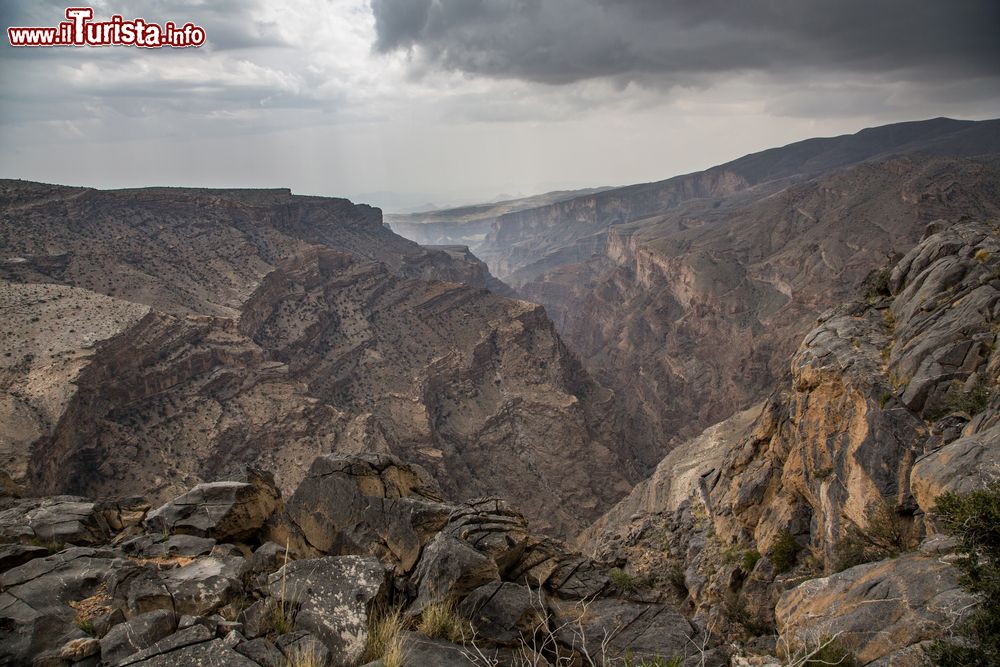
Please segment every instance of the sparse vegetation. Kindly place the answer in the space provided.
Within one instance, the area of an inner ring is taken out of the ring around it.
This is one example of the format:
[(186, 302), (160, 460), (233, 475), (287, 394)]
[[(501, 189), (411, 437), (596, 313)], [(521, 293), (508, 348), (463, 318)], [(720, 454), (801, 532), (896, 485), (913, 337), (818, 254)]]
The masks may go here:
[(954, 412), (962, 412), (974, 416), (987, 408), (995, 395), (996, 391), (982, 376), (978, 376), (972, 387), (966, 392), (962, 382), (958, 381), (953, 382), (946, 394), (943, 402), (939, 407), (929, 410), (925, 414), (926, 419), (930, 421), (936, 421)]
[(773, 633), (773, 628), (770, 623), (760, 618), (749, 609), (745, 596), (741, 593), (730, 591), (723, 600), (723, 609), (727, 618), (740, 625), (752, 636), (759, 636)]
[(741, 559), (741, 569), (746, 573), (750, 573), (754, 568), (761, 557), (761, 554), (755, 549), (750, 549), (743, 552)]
[(51, 554), (55, 554), (63, 550), (65, 546), (63, 543), (52, 540), (44, 540), (38, 537), (34, 537), (29, 541), (31, 545), (44, 548)]
[(416, 627), (416, 631), (432, 639), (442, 639), (454, 643), (462, 643), (473, 634), (471, 626), (468, 620), (459, 615), (453, 602), (443, 601), (430, 604), (423, 609)]
[(79, 629), (92, 637), (97, 635), (94, 623), (92, 619), (78, 617), (74, 619), (74, 625)]
[(288, 667), (325, 667), (326, 663), (322, 650), (315, 642), (311, 642), (303, 646), (298, 646), (290, 651), (287, 657), (287, 661)]
[(780, 574), (786, 572), (792, 569), (796, 562), (797, 555), (802, 548), (796, 541), (788, 529), (782, 531), (778, 534), (772, 547), (769, 556), (775, 568), (775, 573)]
[(609, 573), (612, 583), (621, 591), (625, 593), (633, 593), (640, 589), (646, 583), (641, 579), (620, 568), (613, 568)]
[(908, 546), (906, 541), (905, 520), (896, 512), (891, 500), (883, 499), (869, 507), (866, 527), (862, 529), (855, 525), (850, 525), (837, 547), (836, 571), (841, 571), (860, 564), (893, 557), (907, 550)]
[(881, 269), (871, 277), (865, 295), (869, 301), (874, 301), (882, 297), (890, 296), (889, 282), (891, 275), (891, 269), (887, 267)]
[(403, 667), (407, 653), (404, 634), (406, 627), (401, 611), (398, 607), (386, 610), (378, 610), (370, 616), (367, 640), (364, 653), (361, 660), (362, 664), (381, 659), (385, 667)]
[(790, 647), (785, 640), (779, 642), (778, 652), (779, 656), (784, 656), (784, 667), (858, 667), (859, 663), (850, 652), (843, 647), (838, 639), (839, 635), (828, 636), (818, 641), (809, 642), (803, 646), (796, 646)]
[(970, 667), (1000, 665), (1000, 481), (995, 481), (986, 488), (964, 495), (946, 493), (937, 498), (935, 511), (948, 532), (961, 540), (957, 549), (959, 557), (955, 564), (961, 573), (961, 582), (964, 588), (978, 597), (979, 605), (956, 625), (953, 638), (937, 642), (929, 652), (933, 663), (942, 667)]

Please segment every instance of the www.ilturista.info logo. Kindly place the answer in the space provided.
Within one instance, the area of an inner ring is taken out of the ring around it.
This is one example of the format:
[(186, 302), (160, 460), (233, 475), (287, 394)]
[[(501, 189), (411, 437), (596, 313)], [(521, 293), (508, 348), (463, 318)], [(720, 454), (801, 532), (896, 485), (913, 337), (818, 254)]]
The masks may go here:
[(113, 15), (109, 21), (93, 21), (93, 9), (89, 7), (70, 7), (65, 10), (66, 20), (53, 27), (8, 27), (7, 31), (10, 44), (15, 47), (94, 46), (132, 46), (146, 48), (174, 47), (179, 48), (200, 46), (205, 43), (206, 33), (203, 28), (189, 22), (180, 27), (170, 20), (162, 25), (139, 18), (128, 20), (119, 15)]

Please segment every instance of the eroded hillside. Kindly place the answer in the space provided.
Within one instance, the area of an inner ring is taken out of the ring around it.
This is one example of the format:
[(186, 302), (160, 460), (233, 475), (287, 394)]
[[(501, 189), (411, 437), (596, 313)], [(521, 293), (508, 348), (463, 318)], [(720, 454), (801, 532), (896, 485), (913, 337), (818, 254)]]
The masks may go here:
[(378, 210), (341, 200), (292, 196), (286, 191), (227, 191), (164, 189), (107, 192), (7, 181), (2, 185), (2, 258), (4, 330), (0, 352), (4, 393), (2, 447), (5, 471), (32, 490), (105, 496), (137, 493), (162, 498), (250, 461), (274, 470), (283, 489), (292, 489), (316, 454), (334, 451), (393, 452), (427, 465), (456, 498), (494, 493), (512, 497), (543, 525), (561, 531), (579, 526), (629, 489), (603, 423), (609, 399), (570, 356), (540, 306), (500, 297), (486, 289), (497, 285), (482, 263), (459, 252), (424, 249), (384, 229)]
[(940, 216), (992, 219), (1000, 216), (1000, 169), (983, 162), (913, 156), (862, 164), (771, 193), (747, 192), (720, 200), (694, 200), (665, 214), (610, 228), (606, 250), (583, 263), (563, 266), (522, 287), (521, 294), (544, 305), (566, 340), (599, 382), (617, 391), (631, 419), (624, 427), (638, 460), (653, 466), (668, 448), (713, 423), (764, 398), (785, 371), (785, 363), (819, 313), (849, 298), (868, 273), (914, 246), (926, 224)]

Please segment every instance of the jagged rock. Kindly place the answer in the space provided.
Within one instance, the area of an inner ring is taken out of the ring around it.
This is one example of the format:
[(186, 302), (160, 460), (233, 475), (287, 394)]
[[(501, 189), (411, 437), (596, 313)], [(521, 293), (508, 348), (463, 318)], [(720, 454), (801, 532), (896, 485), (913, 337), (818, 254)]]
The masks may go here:
[(458, 609), (459, 613), (470, 620), (479, 637), (487, 641), (502, 645), (516, 645), (521, 636), (530, 637), (543, 625), (546, 606), (544, 595), (539, 591), (534, 591), (524, 586), (508, 582), (494, 582), (478, 588), (463, 600)]
[(185, 565), (162, 572), (160, 576), (173, 601), (174, 611), (179, 614), (190, 614), (198, 616), (207, 616), (220, 610), (243, 592), (243, 578), (247, 565), (246, 560), (238, 557), (217, 557), (211, 556), (196, 559)]
[(780, 634), (791, 645), (815, 645), (818, 640), (836, 636), (839, 644), (865, 665), (909, 646), (940, 637), (942, 629), (956, 622), (974, 600), (958, 586), (956, 570), (949, 564), (916, 554), (906, 554), (894, 559), (860, 565), (828, 577), (809, 580), (784, 594), (778, 602), (775, 612)]
[(372, 454), (345, 456), (331, 454), (316, 458), (305, 478), (287, 502), (285, 516), (289, 523), (290, 535), (278, 530), (274, 540), (280, 544), (299, 537), (295, 550), (307, 556), (361, 554), (376, 555), (399, 573), (409, 572), (416, 563), (422, 547), (445, 523), (452, 508), (442, 502), (441, 493), (429, 475), (419, 466), (410, 465), (388, 455)]
[(143, 667), (189, 667), (193, 665), (202, 665), (216, 667), (256, 667), (255, 663), (226, 646), (222, 640), (216, 639), (211, 631), (199, 624), (189, 628), (181, 630), (130, 656), (119, 663), (121, 667), (128, 665), (135, 665)]
[(234, 650), (262, 667), (286, 667), (287, 661), (281, 651), (277, 649), (273, 643), (262, 637), (238, 644)]
[(48, 556), (50, 551), (43, 547), (17, 544), (0, 544), (0, 574), (6, 571), (24, 564), (33, 559)]
[(269, 598), (262, 600), (258, 600), (241, 611), (238, 618), (243, 625), (243, 631), (246, 637), (252, 639), (263, 636), (269, 633), (273, 630), (273, 613), (272, 602)]
[(114, 571), (108, 579), (108, 589), (114, 606), (122, 611), (127, 619), (135, 616), (160, 609), (168, 610), (174, 612), (175, 608), (172, 595), (154, 569), (143, 567), (132, 567)]
[(141, 524), (150, 508), (150, 504), (145, 498), (136, 496), (117, 500), (102, 501), (96, 504), (96, 510), (100, 512), (110, 529), (116, 532), (120, 532)]
[(125, 658), (151, 646), (160, 640), (172, 634), (177, 628), (177, 620), (174, 612), (164, 609), (160, 609), (138, 615), (126, 622), (114, 626), (100, 639), (100, 649), (102, 661), (110, 665), (115, 665)]
[(577, 599), (599, 595), (606, 589), (609, 581), (605, 568), (571, 551), (560, 541), (538, 536), (530, 532), (526, 518), (502, 500), (495, 498), (469, 500), (454, 511), (442, 533), (464, 541), (496, 563), (502, 579), (535, 587), (545, 586), (550, 592), (563, 597)]
[(268, 579), (270, 596), (293, 608), (295, 627), (313, 634), (329, 649), (335, 664), (349, 664), (359, 659), (363, 652), (367, 636), (369, 616), (377, 606), (385, 602), (389, 587), (386, 569), (375, 557), (340, 556), (293, 561), (272, 574)]
[(212, 538), (220, 541), (249, 539), (257, 533), (276, 510), (280, 508), (280, 495), (270, 474), (257, 471), (248, 471), (247, 482), (231, 481), (210, 482), (197, 485), (189, 491), (146, 515), (145, 523), (151, 531), (186, 534)]
[[(590, 656), (601, 656), (603, 650), (609, 660), (621, 660), (629, 653), (638, 661), (649, 658), (664, 657), (668, 658), (688, 656), (694, 647), (701, 646), (699, 634), (689, 621), (676, 610), (661, 604), (647, 604), (614, 599), (601, 599), (582, 603), (555, 602), (556, 625), (562, 628), (557, 635), (565, 646), (584, 643)], [(725, 663), (710, 660), (705, 664), (716, 665)]]
[(409, 609), (409, 614), (418, 614), (430, 602), (443, 600), (460, 600), (477, 588), (493, 581), (498, 581), (500, 577), (496, 562), (472, 547), (466, 542), (449, 535), (438, 534), (425, 548), (411, 580), (417, 585), (417, 598)]
[(49, 650), (58, 651), (67, 641), (87, 637), (74, 623), (76, 612), (70, 604), (101, 594), (102, 585), (113, 571), (129, 567), (129, 563), (115, 558), (115, 553), (82, 547), (68, 549), (50, 557), (35, 559), (0, 575), (0, 625), (4, 630), (5, 641), (0, 642), (0, 663), (21, 664), (30, 663), (30, 658)]
[(7, 541), (36, 541), (59, 546), (70, 544), (81, 546), (102, 544), (108, 541), (111, 531), (102, 513), (96, 509), (97, 504), (74, 496), (58, 496), (54, 497), (22, 499), (0, 512), (0, 539)]
[(220, 638), (214, 640), (193, 644), (154, 655), (140, 661), (123, 663), (123, 665), (135, 665), (139, 667), (190, 667), (194, 665), (202, 665), (214, 667), (258, 667), (257, 663), (252, 661), (230, 648)]

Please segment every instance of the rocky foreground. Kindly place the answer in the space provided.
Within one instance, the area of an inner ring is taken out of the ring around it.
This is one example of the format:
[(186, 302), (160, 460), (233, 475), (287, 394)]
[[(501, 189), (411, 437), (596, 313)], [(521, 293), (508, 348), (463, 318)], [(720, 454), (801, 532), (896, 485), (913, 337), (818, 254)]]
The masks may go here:
[[(203, 483), (155, 510), (141, 499), (98, 503), (71, 496), (3, 500), (0, 516), (0, 620), (0, 665), (355, 666), (382, 655), (372, 631), (391, 608), (401, 610), (405, 665), (546, 664), (538, 660), (607, 660), (646, 656), (691, 657), (690, 663), (722, 664), (703, 633), (669, 604), (625, 599), (609, 577), (609, 566), (569, 551), (562, 543), (533, 534), (522, 515), (495, 497), (451, 504), (424, 469), (385, 455), (328, 455), (317, 458), (296, 491), (284, 501), (269, 474), (249, 469), (236, 479)], [(404, 629), (418, 626), (422, 615), (454, 608), (464, 630), (448, 642)]]

